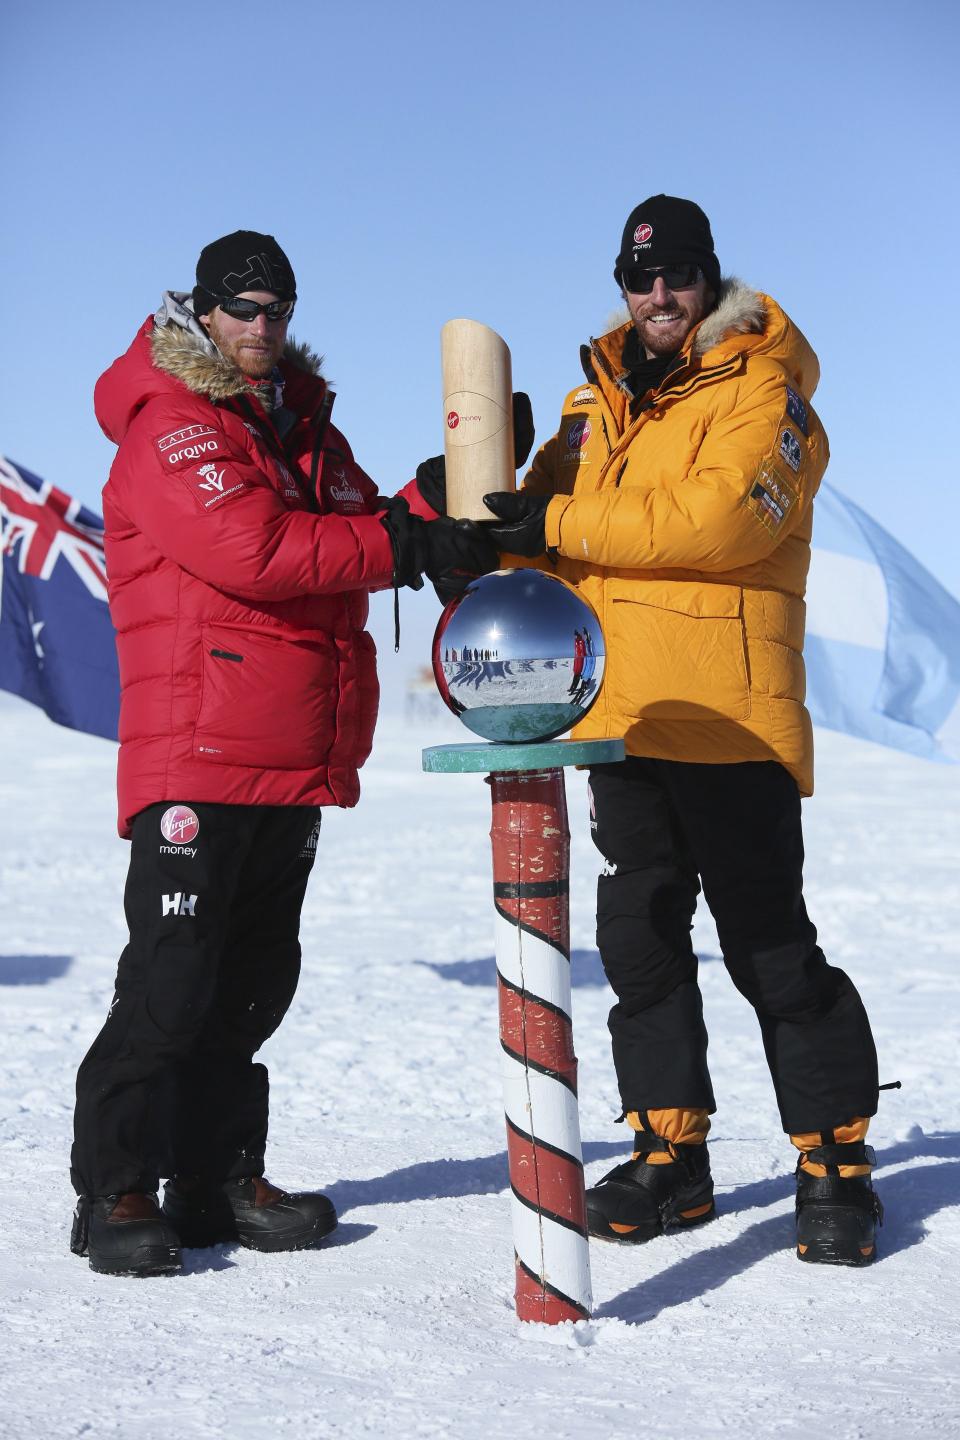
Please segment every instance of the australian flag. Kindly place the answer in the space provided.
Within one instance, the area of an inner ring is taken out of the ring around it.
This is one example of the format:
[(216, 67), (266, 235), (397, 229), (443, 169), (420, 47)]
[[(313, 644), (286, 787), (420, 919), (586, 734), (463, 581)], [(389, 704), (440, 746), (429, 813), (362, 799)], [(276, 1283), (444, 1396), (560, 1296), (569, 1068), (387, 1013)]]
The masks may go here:
[(108, 608), (102, 519), (63, 492), (0, 456), (0, 687), (41, 707), (57, 724), (116, 740), (119, 705), (119, 677), (114, 632)]

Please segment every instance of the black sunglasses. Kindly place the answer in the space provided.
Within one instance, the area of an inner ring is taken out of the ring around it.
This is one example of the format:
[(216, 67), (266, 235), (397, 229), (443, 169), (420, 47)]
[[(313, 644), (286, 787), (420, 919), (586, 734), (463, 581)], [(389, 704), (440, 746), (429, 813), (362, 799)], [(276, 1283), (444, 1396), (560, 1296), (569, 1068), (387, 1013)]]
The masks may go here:
[(262, 304), (246, 298), (232, 297), (218, 301), (219, 308), (232, 318), (245, 322), (253, 322), (262, 312), (270, 322), (287, 319), (293, 314), (295, 300), (276, 300)]
[(625, 267), (621, 273), (621, 284), (626, 291), (636, 294), (650, 294), (658, 277), (662, 277), (667, 288), (675, 291), (692, 288), (697, 282), (700, 271), (696, 263), (676, 263), (676, 264), (653, 268), (633, 266)]

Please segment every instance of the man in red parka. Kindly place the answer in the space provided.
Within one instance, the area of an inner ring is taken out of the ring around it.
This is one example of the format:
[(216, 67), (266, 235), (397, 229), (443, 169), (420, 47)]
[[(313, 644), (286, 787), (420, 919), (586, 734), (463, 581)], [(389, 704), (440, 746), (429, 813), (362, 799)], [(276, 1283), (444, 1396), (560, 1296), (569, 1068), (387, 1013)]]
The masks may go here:
[[(325, 805), (353, 806), (359, 797), (358, 770), (369, 753), (378, 705), (374, 644), (364, 628), (370, 589), (421, 584), (425, 572), (445, 598), (497, 563), (497, 554), (473, 527), (437, 517), (413, 483), (385, 502), (330, 419), (333, 397), (310, 350), (286, 341), (297, 292), (291, 264), (273, 236), (238, 230), (202, 250), (193, 295), (171, 292), (96, 386), (97, 420), (119, 448), (104, 494), (107, 562), (122, 686), (118, 780), (120, 833), (132, 841), (125, 905), (130, 932), (107, 1021), (79, 1069), (72, 1178), (79, 1197), (71, 1244), (99, 1272), (144, 1275), (180, 1269), (180, 1247), (231, 1239), (260, 1250), (298, 1249), (317, 1241), (337, 1224), (333, 1205), (320, 1193), (286, 1193), (263, 1179), (268, 1107), (267, 1070), (252, 1057), (280, 1023), (295, 993), (300, 966), (299, 917)], [(161, 1211), (156, 1194), (161, 1174), (170, 1177)]]

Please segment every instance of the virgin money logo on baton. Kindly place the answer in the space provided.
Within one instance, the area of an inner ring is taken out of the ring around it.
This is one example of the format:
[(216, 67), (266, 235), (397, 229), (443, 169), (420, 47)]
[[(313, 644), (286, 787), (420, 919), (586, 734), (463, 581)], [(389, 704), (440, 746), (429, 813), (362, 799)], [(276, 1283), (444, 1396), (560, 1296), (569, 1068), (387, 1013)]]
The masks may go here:
[(455, 429), (462, 423), (475, 422), (480, 422), (482, 417), (479, 415), (461, 415), (454, 410), (451, 410), (446, 417), (446, 421), (448, 428)]

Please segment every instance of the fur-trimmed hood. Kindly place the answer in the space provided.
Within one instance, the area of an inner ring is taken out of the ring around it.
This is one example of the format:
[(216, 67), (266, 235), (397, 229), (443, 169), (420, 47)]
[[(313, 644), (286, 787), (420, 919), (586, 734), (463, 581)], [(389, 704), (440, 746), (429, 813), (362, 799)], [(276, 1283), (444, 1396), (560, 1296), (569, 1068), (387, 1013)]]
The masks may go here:
[(137, 414), (150, 400), (176, 389), (175, 381), (214, 404), (242, 394), (255, 394), (265, 409), (275, 408), (281, 397), (299, 413), (310, 413), (317, 407), (325, 389), (321, 358), (307, 345), (297, 343), (289, 337), (279, 368), (285, 386), (257, 385), (221, 353), (193, 313), (191, 296), (186, 292), (165, 291), (160, 308), (144, 322), (128, 350), (100, 377), (95, 390), (95, 409), (100, 425), (109, 439), (119, 445)]
[[(779, 362), (808, 399), (812, 396), (819, 380), (819, 361), (802, 333), (776, 301), (733, 276), (723, 278), (716, 306), (690, 334), (684, 348), (688, 361), (711, 364), (721, 362), (737, 351), (767, 355)], [(590, 348), (602, 357), (605, 367), (619, 382), (624, 372), (622, 357), (624, 344), (633, 324), (625, 307), (611, 318), (611, 328), (599, 339), (592, 341)]]
[[(190, 390), (216, 402), (244, 394), (257, 394), (262, 401), (269, 388), (252, 381), (231, 361), (222, 354), (194, 314), (192, 297), (185, 293), (167, 291), (154, 318), (154, 329), (151, 336), (151, 349), (154, 365), (184, 383)], [(316, 377), (321, 376), (322, 359), (307, 344), (299, 344), (290, 336), (284, 350), (283, 360), (293, 367)]]

